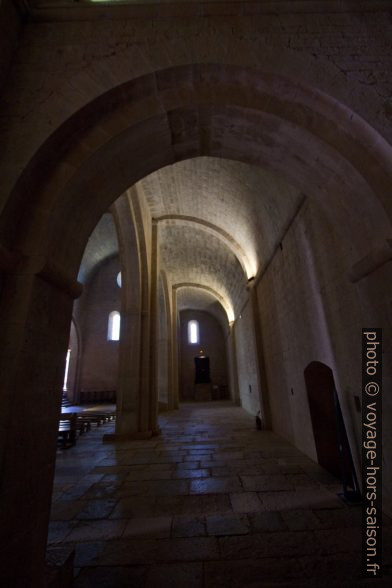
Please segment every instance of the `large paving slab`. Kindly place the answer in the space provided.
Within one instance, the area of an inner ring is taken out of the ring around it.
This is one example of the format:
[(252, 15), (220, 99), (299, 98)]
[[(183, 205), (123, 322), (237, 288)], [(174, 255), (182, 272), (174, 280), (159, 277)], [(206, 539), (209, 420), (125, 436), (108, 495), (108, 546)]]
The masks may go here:
[[(183, 404), (179, 411), (160, 415), (162, 434), (148, 441), (102, 444), (102, 435), (114, 429), (112, 423), (90, 431), (71, 449), (58, 452), (49, 537), (49, 544), (75, 546), (75, 587), (119, 588), (129, 586), (144, 588), (230, 588), (279, 586), (296, 587), (321, 585), (343, 587), (367, 585), (361, 579), (360, 507), (348, 506), (339, 499), (340, 484), (327, 472), (284, 440), (271, 432), (255, 430), (253, 418), (227, 401), (206, 404)], [(385, 520), (384, 550), (387, 574), (391, 564), (391, 525)], [(381, 582), (374, 583), (374, 587), (388, 584), (389, 576)]]

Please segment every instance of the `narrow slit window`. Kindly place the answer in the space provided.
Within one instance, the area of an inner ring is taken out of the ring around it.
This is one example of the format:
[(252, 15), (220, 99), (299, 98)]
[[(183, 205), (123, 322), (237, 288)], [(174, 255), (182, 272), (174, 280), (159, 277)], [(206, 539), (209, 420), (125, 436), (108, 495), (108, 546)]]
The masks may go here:
[(118, 311), (114, 311), (110, 313), (108, 323), (108, 340), (113, 341), (118, 341), (120, 338), (120, 314)]
[(188, 340), (189, 344), (198, 344), (199, 342), (199, 325), (197, 321), (193, 320), (192, 320), (188, 322)]
[(71, 350), (72, 349), (68, 349), (66, 357), (65, 371), (64, 376), (63, 388), (63, 392), (66, 392), (67, 390), (68, 376), (69, 370), (69, 366)]

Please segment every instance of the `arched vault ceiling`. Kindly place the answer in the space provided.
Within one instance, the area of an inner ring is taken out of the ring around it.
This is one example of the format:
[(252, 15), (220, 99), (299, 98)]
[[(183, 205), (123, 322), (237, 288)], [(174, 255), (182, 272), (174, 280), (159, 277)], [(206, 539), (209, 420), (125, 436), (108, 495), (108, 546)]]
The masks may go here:
[(83, 283), (87, 283), (95, 270), (103, 261), (114, 255), (118, 254), (118, 241), (114, 221), (111, 213), (105, 213), (100, 220), (91, 234), (84, 252), (79, 271), (78, 280)]
[[(248, 264), (247, 278), (255, 275), (262, 264), (267, 261), (277, 242), (285, 224), (290, 220), (301, 198), (299, 190), (291, 186), (281, 177), (262, 168), (230, 160), (211, 157), (197, 157), (168, 166), (148, 176), (136, 184), (138, 191), (144, 194), (150, 207), (152, 216), (156, 218), (166, 217), (165, 222), (169, 221), (170, 216), (197, 221), (216, 227), (224, 237), (230, 236), (233, 242), (232, 251), (243, 252)], [(200, 225), (200, 229), (206, 230), (206, 226)], [(203, 238), (210, 240), (209, 236)]]
[(212, 234), (207, 236), (203, 231), (192, 227), (174, 226), (162, 224), (159, 228), (159, 237), (161, 261), (171, 283), (175, 285), (181, 283), (197, 284), (210, 288), (221, 296), (236, 314), (240, 309), (246, 298), (246, 278), (238, 260), (228, 247)]
[(187, 310), (199, 310), (207, 312), (215, 316), (223, 327), (226, 328), (228, 324), (227, 316), (224, 310), (213, 294), (205, 290), (188, 286), (186, 287), (179, 288), (177, 294), (178, 311)]

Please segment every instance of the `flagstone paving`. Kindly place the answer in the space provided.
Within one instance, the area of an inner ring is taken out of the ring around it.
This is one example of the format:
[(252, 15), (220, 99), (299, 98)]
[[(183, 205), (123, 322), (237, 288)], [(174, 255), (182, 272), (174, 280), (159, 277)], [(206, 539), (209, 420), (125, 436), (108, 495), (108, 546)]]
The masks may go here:
[(387, 577), (378, 581), (361, 579), (361, 509), (357, 506), (348, 506), (338, 498), (339, 484), (333, 477), (283, 439), (273, 433), (256, 430), (253, 417), (227, 401), (207, 404), (185, 404), (177, 411), (160, 415), (161, 435), (150, 440), (118, 443), (102, 443), (102, 435), (113, 430), (112, 423), (93, 430), (78, 440), (76, 447), (58, 452), (48, 544), (75, 546), (75, 588), (116, 588), (129, 587), (154, 588), (195, 588), (292, 586), (391, 586), (391, 521), (384, 520), (384, 567)]

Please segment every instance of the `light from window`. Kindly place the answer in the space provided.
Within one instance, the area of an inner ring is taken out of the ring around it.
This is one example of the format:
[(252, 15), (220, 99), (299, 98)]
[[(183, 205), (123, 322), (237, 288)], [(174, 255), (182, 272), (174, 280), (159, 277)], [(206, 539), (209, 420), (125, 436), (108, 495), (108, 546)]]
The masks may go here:
[(110, 313), (108, 323), (108, 340), (114, 341), (118, 341), (120, 338), (120, 314), (118, 311), (114, 311)]
[(121, 270), (117, 275), (117, 283), (118, 287), (122, 288), (122, 281)]
[(198, 344), (199, 342), (199, 325), (197, 321), (193, 320), (192, 320), (188, 322), (188, 340), (189, 344)]
[(66, 357), (65, 371), (64, 378), (63, 387), (63, 391), (66, 392), (67, 390), (67, 384), (68, 378), (69, 366), (71, 350), (69, 349), (68, 349)]

